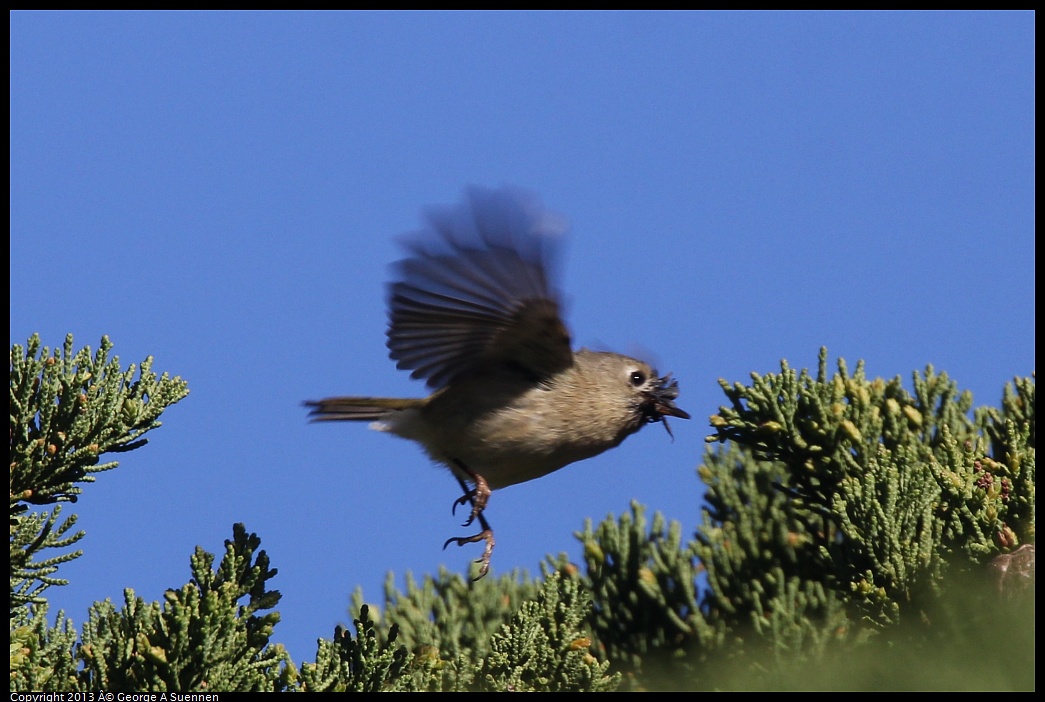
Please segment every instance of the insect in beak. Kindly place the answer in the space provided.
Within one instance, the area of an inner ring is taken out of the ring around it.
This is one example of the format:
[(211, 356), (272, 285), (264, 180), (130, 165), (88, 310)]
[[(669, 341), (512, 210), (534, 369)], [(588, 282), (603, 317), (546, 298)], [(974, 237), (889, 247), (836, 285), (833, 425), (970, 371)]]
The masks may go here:
[(690, 415), (675, 404), (675, 400), (679, 395), (678, 382), (672, 379), (670, 373), (658, 379), (655, 387), (646, 393), (647, 401), (645, 412), (646, 422), (662, 422), (673, 441), (675, 439), (666, 418), (670, 416), (685, 419), (690, 419)]

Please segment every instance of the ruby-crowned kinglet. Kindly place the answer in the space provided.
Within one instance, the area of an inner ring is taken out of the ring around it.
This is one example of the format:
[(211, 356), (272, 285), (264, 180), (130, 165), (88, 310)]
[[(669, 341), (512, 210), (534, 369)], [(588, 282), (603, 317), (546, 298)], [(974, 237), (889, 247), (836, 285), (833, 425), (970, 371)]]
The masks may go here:
[(647, 423), (664, 422), (667, 416), (689, 419), (689, 415), (675, 405), (679, 385), (668, 376), (660, 377), (646, 362), (613, 353), (572, 349), (569, 333), (560, 317), (559, 297), (549, 280), (550, 257), (563, 228), (561, 219), (542, 209), (534, 196), (513, 189), (468, 189), (463, 205), (427, 212), (427, 228), (407, 241), (409, 257), (396, 263), (396, 279), (388, 288), (389, 321), (387, 346), (398, 365), (436, 390), (426, 398), (335, 397), (306, 403), (313, 421), (372, 421), (371, 427), (419, 442), (431, 458), (451, 469), (465, 493), (453, 506), (472, 503), (467, 525), (478, 519), (482, 530), (473, 536), (450, 538), (443, 546), (486, 541), (477, 579), (487, 573), (494, 544), (493, 532), (483, 513), (491, 490), (528, 481), (613, 448)]

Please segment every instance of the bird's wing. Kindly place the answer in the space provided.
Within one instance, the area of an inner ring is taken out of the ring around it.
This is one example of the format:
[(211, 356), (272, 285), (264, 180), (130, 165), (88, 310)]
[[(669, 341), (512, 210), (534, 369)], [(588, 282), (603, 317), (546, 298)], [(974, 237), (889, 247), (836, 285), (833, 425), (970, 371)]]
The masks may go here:
[(397, 278), (389, 287), (389, 313), (388, 346), (398, 368), (412, 370), (412, 377), (426, 379), (429, 386), (442, 387), (455, 378), (480, 369), (513, 368), (540, 380), (572, 364), (570, 337), (560, 315), (559, 297), (549, 281), (549, 271), (557, 241), (564, 229), (564, 221), (543, 209), (533, 195), (514, 189), (487, 190), (474, 188), (467, 190), (464, 203), (455, 207), (428, 211), (425, 228), (406, 243), (411, 255), (395, 264)]

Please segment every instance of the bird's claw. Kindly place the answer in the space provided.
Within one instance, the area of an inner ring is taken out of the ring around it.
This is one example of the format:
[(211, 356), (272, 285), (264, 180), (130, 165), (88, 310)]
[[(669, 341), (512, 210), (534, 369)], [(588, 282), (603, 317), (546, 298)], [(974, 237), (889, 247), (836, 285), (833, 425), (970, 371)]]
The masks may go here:
[(456, 509), (460, 506), (470, 503), (472, 504), (470, 515), (466, 521), (461, 525), (466, 527), (473, 523), (477, 515), (477, 509), (475, 506), (475, 502), (476, 490), (471, 490), (455, 500), (452, 507), (452, 514), (456, 516)]
[[(452, 514), (456, 516), (456, 510), (459, 506), (463, 506), (469, 503), (472, 505), (469, 517), (462, 525), (466, 527), (472, 524), (485, 508), (489, 500), (491, 492), (485, 479), (481, 475), (471, 474), (475, 483), (475, 487), (471, 489), (465, 489), (464, 494), (456, 499), (453, 503), (452, 508)], [(463, 481), (461, 486), (464, 487)]]
[(451, 543), (461, 546), (471, 543), (476, 543), (480, 541), (485, 541), (485, 545), (484, 550), (480, 558), (475, 561), (479, 566), (479, 572), (472, 580), (477, 581), (486, 575), (489, 571), (491, 558), (495, 542), (492, 529), (487, 528), (482, 531), (471, 536), (463, 537), (452, 537), (446, 540), (443, 546), (444, 551)]
[(485, 576), (489, 570), (491, 557), (495, 542), (492, 530), (483, 513), (491, 495), (491, 491), (485, 478), (468, 468), (462, 461), (454, 459), (454, 464), (473, 481), (474, 487), (470, 489), (462, 477), (455, 473), (464, 494), (455, 500), (452, 507), (452, 514), (456, 514), (456, 507), (471, 503), (471, 511), (469, 517), (462, 526), (468, 526), (478, 519), (482, 529), (479, 533), (466, 537), (453, 537), (447, 540), (443, 546), (444, 551), (452, 542), (459, 546), (480, 541), (485, 541), (484, 550), (480, 558), (475, 561), (479, 566), (478, 574), (471, 580), (475, 581)]

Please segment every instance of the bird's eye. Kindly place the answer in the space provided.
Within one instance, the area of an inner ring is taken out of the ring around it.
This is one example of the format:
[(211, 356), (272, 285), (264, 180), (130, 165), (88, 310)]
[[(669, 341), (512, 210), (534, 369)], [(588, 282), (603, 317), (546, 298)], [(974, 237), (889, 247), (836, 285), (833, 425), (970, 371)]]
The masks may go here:
[(632, 385), (636, 387), (643, 385), (646, 381), (647, 377), (645, 373), (641, 371), (633, 371), (630, 375), (629, 379)]

